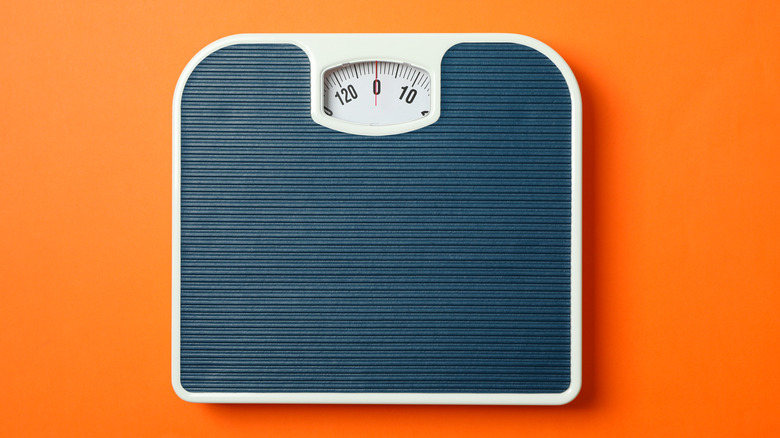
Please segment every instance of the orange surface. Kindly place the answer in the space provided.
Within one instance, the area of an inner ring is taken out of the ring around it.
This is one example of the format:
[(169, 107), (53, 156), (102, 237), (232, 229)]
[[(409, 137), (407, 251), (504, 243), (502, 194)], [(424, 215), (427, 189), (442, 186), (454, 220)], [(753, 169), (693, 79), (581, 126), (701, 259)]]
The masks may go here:
[[(780, 3), (773, 1), (472, 1), (254, 1), (240, 2), (72, 2), (5, 2), (0, 15), (0, 366), (0, 434), (4, 436), (162, 436), (167, 437), (402, 436), (776, 436), (780, 427), (780, 271)], [(198, 405), (179, 401), (170, 385), (171, 105), (176, 80), (191, 56), (219, 37), (245, 32), (514, 32), (546, 41), (566, 59), (580, 82), (584, 106), (584, 384), (580, 397), (565, 407)]]

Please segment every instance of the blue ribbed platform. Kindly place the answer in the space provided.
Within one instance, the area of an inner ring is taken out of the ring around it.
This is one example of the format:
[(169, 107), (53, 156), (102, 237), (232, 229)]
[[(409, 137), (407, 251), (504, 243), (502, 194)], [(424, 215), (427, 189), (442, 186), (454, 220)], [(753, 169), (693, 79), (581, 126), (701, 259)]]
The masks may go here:
[(571, 122), (572, 106), (568, 88), (559, 70), (541, 53), (517, 44), (469, 43), (450, 48), (442, 63), (441, 117), (435, 124), (414, 132), (386, 137), (364, 137), (335, 132), (314, 123), (310, 118), (309, 60), (299, 48), (281, 44), (229, 46), (210, 55), (195, 68), (184, 88), (181, 112), (181, 384), (190, 392), (385, 392), (554, 393), (566, 390), (570, 383)]

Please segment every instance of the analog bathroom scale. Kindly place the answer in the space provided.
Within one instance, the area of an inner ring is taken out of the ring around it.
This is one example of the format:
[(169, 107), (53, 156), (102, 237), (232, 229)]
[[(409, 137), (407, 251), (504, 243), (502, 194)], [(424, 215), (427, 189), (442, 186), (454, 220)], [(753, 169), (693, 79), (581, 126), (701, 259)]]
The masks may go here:
[(186, 67), (176, 86), (173, 108), (173, 188), (172, 375), (174, 389), (182, 399), (194, 402), (248, 403), (549, 404), (564, 404), (576, 397), (581, 384), (581, 100), (575, 78), (563, 59), (547, 46), (530, 37), (506, 34), (248, 34), (224, 38), (203, 49)]

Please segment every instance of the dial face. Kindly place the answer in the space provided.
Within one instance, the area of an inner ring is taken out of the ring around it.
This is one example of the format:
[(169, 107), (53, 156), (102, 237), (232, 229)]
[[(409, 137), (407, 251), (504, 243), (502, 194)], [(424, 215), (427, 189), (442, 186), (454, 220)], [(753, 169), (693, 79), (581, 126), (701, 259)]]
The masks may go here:
[(328, 116), (357, 124), (370, 125), (394, 125), (412, 121), (425, 117), (429, 114), (431, 103), (430, 91), (431, 83), (429, 74), (424, 70), (405, 63), (375, 60), (362, 62), (349, 63), (327, 70), (323, 76), (324, 102), (323, 112)]

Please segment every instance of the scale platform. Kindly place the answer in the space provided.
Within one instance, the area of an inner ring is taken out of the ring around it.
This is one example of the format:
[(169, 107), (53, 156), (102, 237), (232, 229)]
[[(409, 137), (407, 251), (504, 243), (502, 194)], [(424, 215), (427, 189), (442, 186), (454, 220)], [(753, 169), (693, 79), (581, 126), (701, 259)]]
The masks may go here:
[(581, 385), (581, 100), (575, 78), (563, 59), (545, 45), (529, 37), (507, 34), (247, 34), (224, 38), (203, 49), (186, 67), (176, 87), (173, 109), (173, 253), (172, 378), (175, 392), (186, 401), (227, 403), (564, 404), (575, 398)]

